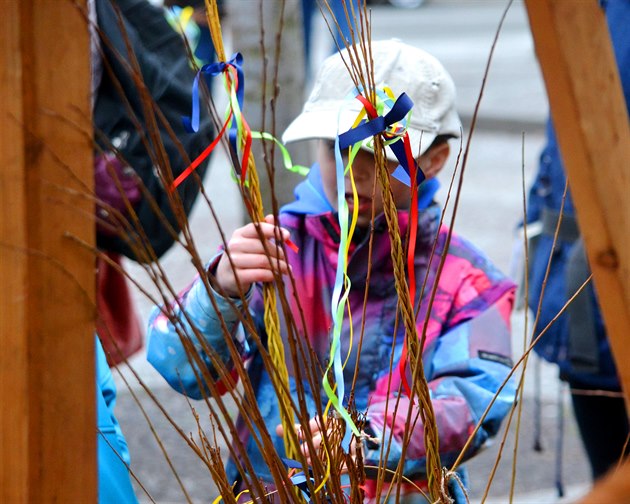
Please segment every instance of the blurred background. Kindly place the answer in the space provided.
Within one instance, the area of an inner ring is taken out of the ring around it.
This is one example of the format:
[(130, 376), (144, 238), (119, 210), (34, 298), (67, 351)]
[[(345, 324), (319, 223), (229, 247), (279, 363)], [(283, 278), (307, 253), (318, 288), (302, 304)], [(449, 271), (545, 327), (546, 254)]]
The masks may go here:
[[(441, 61), (453, 77), (458, 90), (458, 108), (464, 124), (463, 147), (471, 139), (461, 198), (454, 230), (472, 239), (504, 272), (519, 276), (513, 258), (522, 245), (514, 231), (523, 217), (523, 190), (531, 184), (542, 146), (544, 125), (548, 110), (544, 86), (537, 62), (523, 2), (515, 1), (508, 10), (489, 68), (485, 88), (479, 102), (484, 75), (497, 29), (508, 2), (499, 0), (375, 0), (369, 2), (373, 39), (397, 38), (427, 50)], [(567, 503), (586, 492), (590, 476), (565, 391), (557, 378), (556, 368), (531, 359), (528, 368), (520, 430), (513, 503)], [(139, 384), (127, 366), (120, 366), (120, 373), (115, 372), (119, 393), (117, 414), (130, 446), (132, 470), (155, 501), (163, 503), (187, 502), (186, 498), (157, 441), (158, 437), (192, 502), (212, 502), (216, 496), (211, 476)], [(205, 181), (205, 188), (227, 236), (243, 222), (244, 216), (237, 188), (230, 176), (224, 153), (214, 152)], [(224, 34), (227, 44), (235, 50), (258, 44), (259, 32), (250, 28), (259, 25), (259, 0), (224, 0)], [(186, 399), (171, 390), (146, 362), (143, 350), (129, 362), (174, 421), (187, 433), (197, 429)], [(333, 40), (320, 13), (315, 11), (308, 65), (303, 64), (300, 26), (284, 35), (295, 57), (288, 67), (289, 75), (301, 77), (305, 67), (315, 68), (333, 49)], [(196, 245), (204, 259), (211, 257), (222, 238), (205, 202), (199, 198), (190, 221)], [(471, 483), (471, 502), (480, 502), (497, 457), (500, 435), (493, 445), (468, 463)], [(510, 433), (486, 502), (504, 503), (509, 501), (515, 436)], [(186, 254), (174, 247), (160, 261), (176, 289), (182, 289), (192, 279), (193, 269)], [(281, 103), (287, 105), (283, 113), (294, 116), (310, 88), (308, 82), (279, 79)], [(521, 309), (513, 315), (513, 345), (515, 360), (521, 356), (526, 339), (525, 312)], [(150, 292), (155, 290), (140, 266), (130, 261), (125, 265)], [(452, 155), (452, 165), (441, 174), (442, 188), (439, 196), (444, 202), (457, 155)], [(134, 297), (144, 323), (151, 306), (138, 290)], [(310, 148), (298, 146), (292, 153), (297, 162), (308, 162)], [(255, 68), (250, 75), (246, 61), (245, 74), (250, 90), (258, 85)], [(263, 10), (268, 16), (277, 6), (277, 0), (262, 0)], [(220, 112), (225, 101), (220, 87), (213, 92)], [(470, 136), (470, 124), (479, 101), (478, 116), (474, 133)], [(203, 402), (194, 404), (203, 419), (206, 409)], [(137, 486), (140, 501), (151, 501)], [(255, 114), (250, 105), (245, 115)], [(559, 497), (559, 486), (564, 491), (564, 498)], [(154, 432), (147, 428), (147, 417)]]

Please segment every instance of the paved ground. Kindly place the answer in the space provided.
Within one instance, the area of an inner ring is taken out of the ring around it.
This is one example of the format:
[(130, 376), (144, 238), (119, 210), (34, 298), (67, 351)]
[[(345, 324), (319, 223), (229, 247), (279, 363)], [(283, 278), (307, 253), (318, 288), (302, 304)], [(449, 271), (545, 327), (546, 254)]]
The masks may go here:
[[(543, 138), (542, 129), (547, 112), (546, 100), (522, 3), (516, 1), (508, 15), (497, 45), (479, 113), (478, 129), (473, 137), (455, 229), (470, 237), (506, 271), (512, 270), (513, 227), (522, 217), (522, 166), (525, 173), (525, 185), (530, 183)], [(432, 0), (419, 9), (410, 11), (381, 6), (372, 9), (373, 38), (397, 37), (428, 50), (441, 59), (454, 78), (459, 92), (459, 109), (465, 123), (469, 124), (478, 96), (489, 52), (506, 1)], [(553, 367), (543, 366), (541, 421), (544, 452), (533, 451), (535, 413), (532, 374), (528, 371), (519, 444), (514, 503), (563, 503), (584, 492), (588, 484), (588, 472), (569, 407), (565, 406), (566, 418), (564, 429), (564, 476), (569, 496), (559, 501), (555, 487), (555, 465), (558, 413), (558, 384)], [(129, 441), (134, 470), (155, 501), (163, 503), (186, 502), (185, 497), (130, 392), (118, 376), (120, 394), (118, 414)], [(216, 496), (210, 475), (135, 381), (132, 386), (163, 444), (191, 499), (195, 502), (212, 502)], [(216, 156), (206, 181), (210, 198), (227, 233), (242, 219), (237, 190), (223, 169), (221, 156)], [(197, 430), (186, 400), (170, 391), (139, 355), (131, 363), (184, 433)], [(191, 220), (198, 247), (204, 257), (209, 257), (221, 239), (207, 208), (199, 204)], [(469, 466), (472, 479), (471, 502), (480, 502), (501, 442), (498, 437), (494, 445), (478, 456)], [(509, 501), (514, 436), (511, 432), (487, 502), (502, 503)], [(161, 261), (177, 289), (189, 282), (192, 270), (180, 250), (173, 250)], [(524, 312), (517, 312), (514, 317), (514, 347), (516, 357), (522, 352)], [(143, 318), (147, 316), (148, 304), (138, 293), (137, 300)], [(315, 59), (325, 56), (328, 45), (320, 40)], [(441, 176), (446, 186), (453, 167)], [(206, 407), (197, 404), (202, 417)], [(130, 265), (140, 278), (143, 272)]]

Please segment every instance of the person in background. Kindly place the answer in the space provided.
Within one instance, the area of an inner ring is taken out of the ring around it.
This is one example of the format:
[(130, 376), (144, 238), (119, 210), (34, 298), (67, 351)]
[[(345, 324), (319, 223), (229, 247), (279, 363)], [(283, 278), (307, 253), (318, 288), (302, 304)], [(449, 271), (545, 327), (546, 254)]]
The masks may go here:
[[(629, 453), (627, 443), (630, 434), (625, 403), (593, 283), (591, 282), (568, 308), (566, 312), (548, 329), (533, 350), (544, 359), (558, 365), (561, 379), (569, 383), (575, 416), (591, 468), (593, 479), (600, 477)], [(589, 276), (590, 271), (569, 191), (563, 204), (566, 179), (562, 159), (552, 122), (547, 125), (547, 143), (541, 154), (538, 173), (529, 193), (528, 222), (542, 222), (542, 233), (530, 255), (529, 276), (529, 305), (535, 314), (541, 305), (540, 317), (534, 332), (534, 337), (550, 323), (566, 302)], [(608, 0), (603, 2), (626, 102), (626, 107), (630, 106), (630, 0)], [(554, 248), (554, 233), (562, 208), (562, 220), (557, 240)], [(550, 270), (543, 293), (544, 277), (551, 256)]]
[(97, 336), (96, 340), (97, 418), (98, 504), (135, 504), (137, 500), (131, 482), (129, 469), (130, 459), (127, 443), (114, 413), (116, 398), (116, 389), (113, 377), (100, 341)]
[[(212, 63), (216, 60), (216, 56), (209, 29), (205, 9), (205, 0), (164, 0), (164, 6), (167, 11), (167, 17), (175, 29), (183, 32), (188, 42), (197, 66), (201, 67), (206, 64)], [(218, 0), (217, 5), (220, 17), (224, 15), (223, 0)]]
[[(211, 141), (212, 129), (209, 118), (202, 119), (198, 133), (188, 134), (181, 123), (181, 114), (189, 111), (194, 73), (190, 67), (184, 42), (167, 22), (163, 9), (143, 0), (91, 0), (88, 4), (91, 36), (92, 94), (94, 136), (94, 182), (96, 237), (99, 252), (96, 258), (97, 341), (96, 346), (97, 367), (96, 371), (98, 426), (98, 475), (99, 503), (136, 503), (130, 479), (128, 448), (114, 412), (116, 390), (109, 367), (123, 362), (143, 346), (143, 334), (124, 269), (123, 256), (133, 260), (147, 260), (138, 252), (150, 247), (155, 257), (160, 257), (176, 240), (164, 227), (164, 218), (177, 230), (177, 222), (166, 191), (157, 173), (163, 167), (146, 143), (146, 132), (155, 131), (175, 177), (190, 163), (182, 155), (183, 150), (192, 160)], [(158, 121), (157, 132), (148, 126), (136, 78), (140, 78), (169, 125), (168, 129)], [(199, 190), (198, 184), (192, 184), (178, 190), (183, 204), (180, 209), (188, 213)], [(144, 242), (134, 225), (125, 226), (117, 216), (130, 223), (129, 204), (133, 207)], [(137, 66), (132, 69), (128, 64), (132, 59)], [(200, 177), (207, 167), (201, 166)]]
[[(100, 338), (97, 334), (95, 338), (96, 400), (97, 423), (96, 427), (97, 445), (97, 495), (99, 504), (137, 504), (137, 499), (131, 481), (129, 468), (130, 458), (126, 440), (115, 415), (116, 387)], [(96, 3), (104, 0), (91, 0), (87, 3), (90, 34), (91, 92), (93, 107), (97, 97), (97, 92), (102, 76), (102, 63), (100, 55), (97, 25), (99, 21), (97, 11), (103, 6)], [(133, 335), (139, 326), (134, 320), (132, 326)], [(99, 179), (96, 175), (98, 161), (95, 156), (95, 179)], [(102, 282), (97, 268), (97, 285)], [(99, 305), (99, 311), (104, 308)], [(97, 298), (101, 295), (97, 291)]]

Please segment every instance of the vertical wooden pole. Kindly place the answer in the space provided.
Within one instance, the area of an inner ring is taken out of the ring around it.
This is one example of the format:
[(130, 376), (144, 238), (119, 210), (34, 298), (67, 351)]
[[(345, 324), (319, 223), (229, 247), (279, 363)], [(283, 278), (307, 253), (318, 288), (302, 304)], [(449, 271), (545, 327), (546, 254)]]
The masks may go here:
[(87, 24), (79, 7), (84, 8), (86, 1), (24, 0), (3, 2), (0, 23), (0, 287), (0, 503), (96, 502), (96, 432), (93, 316), (94, 256), (69, 237), (74, 236), (93, 244), (94, 238), (93, 208), (79, 179), (91, 188), (93, 173), (91, 141), (89, 43)]
[(527, 0), (526, 4), (537, 53), (546, 84), (552, 114), (581, 231), (585, 244), (609, 338), (628, 405), (630, 389), (630, 347), (628, 340), (630, 320), (630, 131), (628, 116), (604, 14), (596, 0)]

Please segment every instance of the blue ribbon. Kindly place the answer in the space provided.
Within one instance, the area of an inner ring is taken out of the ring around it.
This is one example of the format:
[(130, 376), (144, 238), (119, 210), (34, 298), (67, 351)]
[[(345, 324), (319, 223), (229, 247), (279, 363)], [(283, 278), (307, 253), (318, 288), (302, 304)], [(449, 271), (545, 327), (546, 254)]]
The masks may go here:
[[(339, 135), (339, 147), (343, 149), (369, 138), (385, 132), (390, 126), (404, 119), (413, 106), (412, 100), (403, 92), (398, 98), (388, 113), (368, 121), (364, 121), (357, 126)], [(401, 136), (399, 139), (387, 145), (392, 149), (406, 176), (406, 178), (397, 168), (395, 177), (410, 186), (410, 168), (408, 164), (403, 142)], [(417, 168), (416, 184), (418, 185), (424, 181), (425, 177), (421, 169)]]
[[(309, 480), (315, 485), (314, 479), (310, 476), (310, 469), (309, 471), (309, 477), (302, 471), (299, 472), (290, 477), (291, 482), (300, 490), (303, 496), (307, 501), (307, 502), (311, 502), (311, 497), (308, 485)], [(287, 468), (302, 469), (302, 465), (298, 462), (294, 460), (287, 458), (281, 458)]]
[[(235, 53), (229, 61), (225, 62), (216, 62), (204, 65), (199, 71), (195, 77), (192, 87), (192, 112), (190, 117), (184, 115), (182, 118), (183, 125), (187, 132), (192, 133), (199, 131), (199, 119), (200, 115), (199, 108), (199, 79), (201, 75), (205, 80), (209, 88), (211, 84), (211, 78), (222, 74), (227, 67), (231, 66), (236, 69), (238, 82), (238, 87), (236, 91), (237, 99), (240, 109), (242, 110), (244, 98), (244, 80), (242, 67), (243, 57), (240, 53)], [(237, 145), (237, 125), (233, 118), (229, 133), (229, 140), (234, 152), (238, 152)]]

